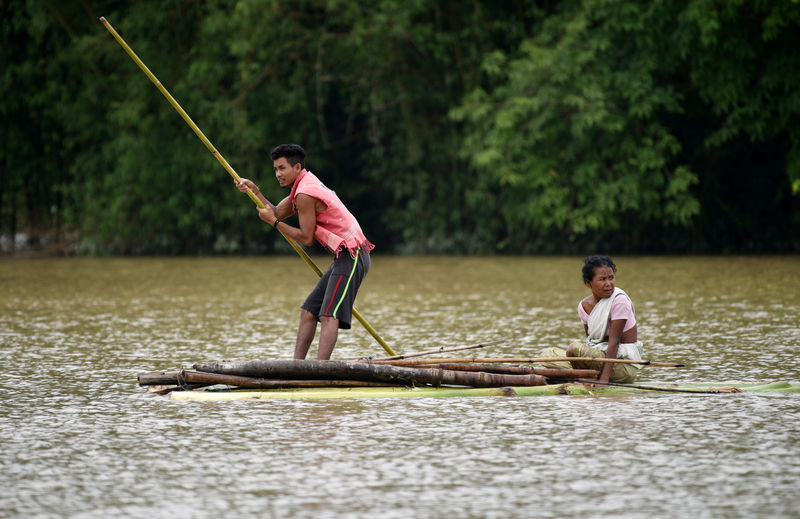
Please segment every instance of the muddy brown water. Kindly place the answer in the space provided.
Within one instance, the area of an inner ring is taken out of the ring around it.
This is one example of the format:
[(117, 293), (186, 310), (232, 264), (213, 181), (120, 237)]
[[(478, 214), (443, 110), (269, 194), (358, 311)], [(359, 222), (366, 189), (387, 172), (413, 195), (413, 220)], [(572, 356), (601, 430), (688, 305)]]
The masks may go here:
[[(4, 368), (0, 383), (0, 517), (367, 517), (613, 517), (800, 517), (800, 395), (768, 394), (715, 395), (657, 394), (623, 396), (181, 403), (146, 395), (136, 384), (136, 373), (185, 367), (200, 360), (290, 358), (300, 304), (317, 276), (297, 257), (270, 258), (0, 259), (0, 346)], [(800, 257), (618, 257), (618, 284), (633, 297), (647, 358), (685, 363), (686, 369), (644, 367), (639, 381), (800, 381)], [(480, 355), (535, 356), (541, 347), (567, 343), (583, 332), (576, 315), (577, 303), (587, 292), (580, 279), (581, 257), (516, 258), (386, 257), (376, 254), (356, 304), (362, 314), (398, 353), (503, 340)], [(378, 344), (355, 322), (353, 330), (342, 332), (334, 359), (385, 355)], [(314, 256), (323, 268), (328, 259)]]

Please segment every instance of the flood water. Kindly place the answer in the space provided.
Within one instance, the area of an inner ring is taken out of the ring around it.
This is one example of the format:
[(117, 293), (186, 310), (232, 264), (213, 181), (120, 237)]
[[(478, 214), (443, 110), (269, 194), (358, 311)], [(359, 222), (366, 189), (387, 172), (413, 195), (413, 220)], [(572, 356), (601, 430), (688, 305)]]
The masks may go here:
[[(135, 382), (138, 373), (187, 367), (198, 360), (291, 358), (300, 304), (317, 277), (297, 256), (276, 258), (0, 259), (0, 347), (4, 366), (0, 384), (0, 517), (155, 517), (398, 518), (619, 517), (768, 518), (800, 516), (800, 395), (779, 393), (708, 395), (657, 393), (638, 395), (298, 401), (175, 402), (145, 393)], [(646, 358), (687, 364), (685, 368), (643, 368), (638, 381), (800, 381), (800, 257), (772, 257), (617, 257), (618, 283), (633, 298)], [(398, 258), (376, 254), (356, 304), (360, 312), (398, 353), (505, 340), (480, 352), (481, 356), (535, 356), (543, 346), (563, 345), (583, 334), (576, 313), (577, 302), (588, 293), (580, 278), (581, 258)], [(374, 339), (355, 322), (352, 330), (342, 332), (333, 359), (385, 355)], [(322, 269), (330, 260), (314, 255)]]

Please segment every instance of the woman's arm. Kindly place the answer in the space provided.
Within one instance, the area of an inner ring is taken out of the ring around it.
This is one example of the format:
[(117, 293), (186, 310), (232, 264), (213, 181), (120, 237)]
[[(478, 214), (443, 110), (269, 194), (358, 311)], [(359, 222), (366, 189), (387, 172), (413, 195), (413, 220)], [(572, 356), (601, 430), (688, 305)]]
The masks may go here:
[[(608, 346), (606, 352), (606, 359), (616, 359), (624, 327), (628, 319), (617, 319), (615, 320), (611, 320), (608, 330)], [(604, 363), (604, 364), (599, 377), (599, 382), (608, 382), (613, 368), (613, 363)]]

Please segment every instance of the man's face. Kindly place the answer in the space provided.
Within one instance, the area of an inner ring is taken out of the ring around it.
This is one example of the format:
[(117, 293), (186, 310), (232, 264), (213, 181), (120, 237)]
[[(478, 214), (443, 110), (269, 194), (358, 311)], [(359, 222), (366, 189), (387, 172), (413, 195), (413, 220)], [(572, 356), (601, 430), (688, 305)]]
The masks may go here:
[(281, 157), (273, 161), (275, 175), (281, 187), (291, 187), (302, 169), (299, 162), (293, 166), (289, 163), (285, 157)]

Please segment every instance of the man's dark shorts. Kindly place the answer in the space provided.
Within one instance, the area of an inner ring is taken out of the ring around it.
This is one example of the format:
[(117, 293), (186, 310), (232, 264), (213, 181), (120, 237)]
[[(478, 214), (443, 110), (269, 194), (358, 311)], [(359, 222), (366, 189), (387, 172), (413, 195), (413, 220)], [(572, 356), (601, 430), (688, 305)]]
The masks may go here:
[(327, 317), (339, 319), (339, 329), (350, 329), (352, 320), (352, 310), (357, 293), (362, 281), (370, 269), (371, 262), (369, 253), (359, 249), (357, 260), (354, 260), (349, 251), (345, 249), (340, 252), (301, 307), (316, 316), (321, 320)]

